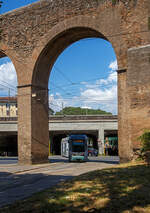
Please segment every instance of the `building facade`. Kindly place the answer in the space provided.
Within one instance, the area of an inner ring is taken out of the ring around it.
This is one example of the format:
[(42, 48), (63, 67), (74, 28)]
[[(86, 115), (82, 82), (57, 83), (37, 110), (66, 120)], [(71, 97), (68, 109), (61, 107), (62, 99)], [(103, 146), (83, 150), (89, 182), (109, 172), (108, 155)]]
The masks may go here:
[(17, 97), (0, 97), (0, 117), (17, 117), (18, 110), (17, 105)]

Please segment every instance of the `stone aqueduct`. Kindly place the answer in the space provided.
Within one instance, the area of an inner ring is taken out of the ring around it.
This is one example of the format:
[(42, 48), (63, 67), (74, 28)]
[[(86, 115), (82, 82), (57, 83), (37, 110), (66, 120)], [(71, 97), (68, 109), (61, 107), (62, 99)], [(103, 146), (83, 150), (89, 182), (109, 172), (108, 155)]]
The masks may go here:
[(2, 15), (0, 17), (1, 34), (0, 49), (0, 57), (8, 56), (12, 61), (16, 69), (18, 80), (18, 137), (19, 163), (24, 164), (38, 163), (47, 161), (48, 151), (48, 144), (49, 140), (48, 129), (48, 81), (51, 69), (55, 61), (59, 55), (67, 46), (80, 39), (90, 37), (98, 37), (110, 41), (116, 53), (119, 68), (118, 71), (118, 94), (119, 154), (122, 161), (131, 160), (134, 154), (134, 149), (139, 146), (137, 138), (145, 128), (150, 128), (150, 4), (149, 0), (42, 0), (38, 2)]

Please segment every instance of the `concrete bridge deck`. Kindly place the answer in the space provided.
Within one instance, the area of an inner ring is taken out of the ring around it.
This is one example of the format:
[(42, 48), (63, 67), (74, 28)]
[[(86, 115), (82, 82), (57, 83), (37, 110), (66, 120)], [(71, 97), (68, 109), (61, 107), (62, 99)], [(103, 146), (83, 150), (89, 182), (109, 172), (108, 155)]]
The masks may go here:
[[(95, 131), (99, 132), (99, 135), (101, 135), (104, 130), (118, 130), (118, 125), (117, 116), (104, 116), (90, 115), (86, 116), (84, 115), (78, 116), (80, 115), (76, 116), (50, 116), (49, 119), (49, 131)], [(17, 117), (1, 117), (0, 120), (0, 133), (8, 133), (17, 132), (18, 130), (17, 123)]]
[[(62, 137), (65, 137), (65, 135), (70, 134), (84, 134), (91, 135), (96, 138), (95, 139), (97, 144), (98, 142), (97, 146), (99, 149), (99, 153), (103, 153), (104, 149), (104, 143), (105, 131), (114, 132), (117, 134), (118, 126), (117, 116), (99, 115), (89, 115), (65, 116), (61, 115), (63, 116), (50, 116), (49, 119), (49, 132), (51, 144), (54, 139), (56, 143), (56, 137), (55, 139), (53, 138), (57, 136), (61, 136), (57, 142), (58, 143), (60, 143)], [(0, 118), (0, 135), (2, 136), (13, 135), (17, 135), (18, 130), (17, 117), (8, 117), (4, 118)], [(39, 125), (39, 129), (41, 128)]]

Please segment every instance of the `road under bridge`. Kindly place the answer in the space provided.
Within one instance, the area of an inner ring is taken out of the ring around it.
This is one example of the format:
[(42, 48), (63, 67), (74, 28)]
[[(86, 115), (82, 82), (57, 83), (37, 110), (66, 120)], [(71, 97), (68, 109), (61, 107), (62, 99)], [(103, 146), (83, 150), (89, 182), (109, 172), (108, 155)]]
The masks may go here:
[[(60, 154), (60, 147), (61, 139), (69, 134), (85, 134), (90, 138), (92, 142), (91, 142), (93, 147), (99, 150), (99, 154), (104, 152), (104, 138), (107, 136), (117, 136), (118, 126), (117, 116), (105, 115), (93, 115), (69, 116), (63, 115), (61, 116), (50, 116), (49, 119), (49, 133), (50, 141), (49, 152), (53, 153), (54, 154)], [(1, 149), (4, 150), (10, 153), (11, 155), (12, 149), (16, 156), (17, 154), (17, 133), (18, 129), (17, 124), (17, 118), (14, 118), (9, 117), (5, 118), (0, 118), (0, 139), (1, 137), (0, 147), (4, 147)], [(14, 147), (16, 147), (16, 151), (15, 149)]]

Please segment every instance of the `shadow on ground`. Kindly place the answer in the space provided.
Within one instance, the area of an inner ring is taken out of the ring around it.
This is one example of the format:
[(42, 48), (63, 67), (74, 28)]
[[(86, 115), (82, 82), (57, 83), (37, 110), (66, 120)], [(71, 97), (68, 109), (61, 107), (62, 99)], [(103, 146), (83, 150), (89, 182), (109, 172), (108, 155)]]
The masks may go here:
[(98, 159), (100, 158), (95, 159), (89, 158), (89, 162), (96, 162), (110, 164), (119, 164), (119, 160), (113, 160), (109, 159), (111, 160), (107, 159)]
[(44, 192), (37, 194), (29, 200), (25, 201), (18, 202), (9, 208), (0, 210), (0, 212), (7, 213), (11, 212), (12, 213), (36, 212), (38, 213), (71, 212), (75, 213), (80, 212), (110, 213), (128, 213), (126, 212), (140, 213), (144, 212), (146, 213), (150, 212), (150, 168), (145, 165), (133, 165), (129, 167), (119, 168), (113, 168), (96, 171), (85, 174), (75, 178), (71, 181), (64, 182), (64, 183)]
[[(39, 192), (52, 187), (60, 182), (65, 181), (72, 178), (72, 176), (62, 175), (54, 175), (39, 173), (33, 173), (32, 175), (32, 171), (29, 173), (24, 174), (4, 172), (0, 172), (0, 208), (9, 204), (11, 204), (18, 200), (24, 199), (28, 197), (32, 196), (33, 193)], [(11, 213), (15, 212), (13, 211), (15, 210), (11, 209)], [(0, 213), (4, 211), (0, 209)]]

